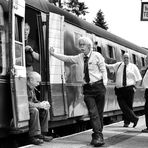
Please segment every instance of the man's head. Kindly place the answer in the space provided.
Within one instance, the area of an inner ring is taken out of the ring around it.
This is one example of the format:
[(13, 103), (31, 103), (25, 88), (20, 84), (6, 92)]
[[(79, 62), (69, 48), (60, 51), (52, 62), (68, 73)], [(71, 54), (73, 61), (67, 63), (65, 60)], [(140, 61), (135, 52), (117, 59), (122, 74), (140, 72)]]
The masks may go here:
[(93, 43), (92, 43), (91, 39), (90, 39), (87, 37), (80, 37), (78, 41), (80, 50), (82, 50), (80, 51), (86, 55), (89, 53), (92, 48)]
[(41, 81), (41, 77), (40, 74), (34, 71), (30, 71), (32, 72), (28, 72), (27, 75), (27, 85), (32, 89), (33, 89), (37, 86), (38, 86)]
[(127, 53), (124, 53), (123, 58), (123, 62), (124, 60), (125, 65), (129, 64), (130, 60), (129, 53), (125, 52)]
[(25, 40), (27, 40), (30, 33), (30, 27), (28, 23), (25, 23), (24, 31), (25, 35), (24, 33)]

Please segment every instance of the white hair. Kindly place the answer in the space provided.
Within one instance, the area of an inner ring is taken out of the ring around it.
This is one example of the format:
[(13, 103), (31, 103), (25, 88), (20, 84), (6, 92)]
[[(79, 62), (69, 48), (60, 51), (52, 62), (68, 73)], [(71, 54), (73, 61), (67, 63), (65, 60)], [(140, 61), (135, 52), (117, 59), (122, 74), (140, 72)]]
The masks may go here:
[(34, 79), (32, 80), (37, 79), (41, 81), (41, 75), (38, 73), (34, 71), (30, 71), (32, 72), (28, 72), (27, 75), (27, 80), (29, 80)]
[(78, 44), (80, 41), (84, 41), (84, 43), (90, 45), (91, 49), (93, 47), (93, 43), (91, 39), (87, 37), (80, 37), (78, 40)]

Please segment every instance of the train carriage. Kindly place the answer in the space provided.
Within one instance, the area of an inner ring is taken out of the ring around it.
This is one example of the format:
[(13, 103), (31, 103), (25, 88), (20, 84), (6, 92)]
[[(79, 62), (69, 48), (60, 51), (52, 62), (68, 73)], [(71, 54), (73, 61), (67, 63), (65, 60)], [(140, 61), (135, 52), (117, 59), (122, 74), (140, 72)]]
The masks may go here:
[[(1, 0), (0, 3), (0, 60), (0, 90), (1, 94), (0, 99), (0, 138), (7, 137), (7, 136), (13, 128), (14, 131), (27, 132), (28, 130), (29, 119), (28, 100), (26, 85), (26, 71), (25, 58), (24, 25), (26, 21), (31, 27), (30, 37), (35, 41), (37, 49), (33, 49), (40, 54), (40, 62), (35, 61), (33, 66), (34, 70), (40, 73), (42, 78), (40, 89), (40, 94), (39, 99), (49, 101), (51, 105), (50, 111), (49, 126), (52, 129), (60, 126), (77, 123), (80, 120), (89, 120), (87, 109), (83, 100), (82, 87), (81, 88), (83, 79), (81, 74), (78, 74), (81, 70), (79, 66), (75, 64), (68, 64), (58, 60), (51, 56), (50, 57), (49, 47), (52, 46), (56, 49), (56, 52), (68, 55), (75, 55), (80, 53), (78, 46), (78, 38), (81, 36), (87, 36), (92, 39), (94, 46), (94, 50), (99, 52), (104, 56), (106, 63), (114, 63), (122, 60), (122, 56), (125, 52), (129, 52), (131, 61), (136, 64), (141, 72), (145, 66), (145, 59), (147, 52), (147, 50), (134, 44), (111, 33), (85, 21), (51, 4), (46, 0)], [(108, 80), (104, 117), (111, 117), (122, 113), (119, 107), (114, 93), (115, 79), (115, 74), (108, 71), (108, 75), (109, 81)], [(143, 93), (144, 91), (142, 87), (139, 87), (135, 95), (134, 108), (135, 111), (143, 109), (144, 102)]]

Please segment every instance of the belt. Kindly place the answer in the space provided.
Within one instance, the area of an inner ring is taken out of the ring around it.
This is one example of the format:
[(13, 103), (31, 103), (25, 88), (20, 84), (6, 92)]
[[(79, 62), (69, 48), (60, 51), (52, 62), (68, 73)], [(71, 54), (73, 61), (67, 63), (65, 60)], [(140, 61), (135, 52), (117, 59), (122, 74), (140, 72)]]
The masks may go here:
[(83, 85), (88, 85), (93, 86), (91, 85), (99, 84), (103, 83), (103, 79), (99, 80), (95, 82), (89, 83), (87, 83)]
[(130, 88), (130, 87), (134, 87), (137, 88), (133, 85), (128, 85), (130, 86), (120, 87), (119, 88), (119, 89)]

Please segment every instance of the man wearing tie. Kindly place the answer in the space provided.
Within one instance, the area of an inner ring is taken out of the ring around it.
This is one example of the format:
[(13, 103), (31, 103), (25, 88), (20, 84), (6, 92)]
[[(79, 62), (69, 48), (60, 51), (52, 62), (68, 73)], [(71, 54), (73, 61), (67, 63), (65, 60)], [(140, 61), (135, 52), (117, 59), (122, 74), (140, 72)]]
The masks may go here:
[(146, 128), (142, 130), (142, 132), (147, 133), (148, 133), (148, 56), (147, 54), (146, 60), (146, 64), (147, 68), (146, 68), (144, 76), (142, 81), (142, 85), (145, 89), (145, 95), (144, 93), (145, 103), (144, 109), (145, 113), (145, 118)]
[(85, 37), (80, 37), (78, 41), (79, 47), (81, 51), (81, 53), (77, 55), (73, 56), (68, 56), (55, 53), (54, 54), (54, 50), (51, 46), (50, 51), (51, 55), (52, 55), (62, 61), (67, 62), (78, 64), (81, 66), (83, 75), (84, 75), (84, 81), (83, 88), (84, 100), (88, 109), (88, 110), (93, 131), (92, 137), (91, 144), (95, 146), (100, 146), (104, 144), (103, 133), (102, 134), (103, 128), (103, 113), (105, 101), (105, 97), (107, 81), (107, 73), (105, 63), (103, 56), (99, 53), (92, 50), (93, 48), (92, 42), (89, 38)]
[(133, 123), (133, 127), (135, 127), (137, 125), (138, 121), (139, 118), (137, 117), (133, 111), (133, 105), (134, 95), (136, 90), (136, 86), (141, 84), (140, 83), (142, 78), (138, 68), (135, 64), (131, 63), (130, 64), (129, 54), (127, 53), (126, 52), (123, 56), (123, 62), (118, 62), (114, 64), (106, 64), (106, 65), (109, 70), (113, 70), (116, 74), (116, 91), (117, 99), (119, 106), (121, 109), (123, 113), (124, 121), (124, 127), (128, 127), (131, 121)]

